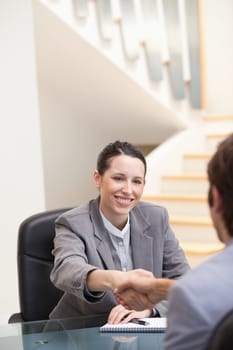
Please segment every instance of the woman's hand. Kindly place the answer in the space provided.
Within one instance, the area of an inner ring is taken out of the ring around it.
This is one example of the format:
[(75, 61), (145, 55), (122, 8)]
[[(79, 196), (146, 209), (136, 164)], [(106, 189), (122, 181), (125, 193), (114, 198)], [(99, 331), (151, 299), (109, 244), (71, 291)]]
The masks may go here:
[(128, 271), (110, 270), (106, 270), (96, 269), (89, 272), (87, 276), (87, 281), (86, 279), (88, 289), (93, 292), (98, 291), (103, 291), (110, 290), (114, 291), (118, 286), (126, 285), (126, 286), (130, 285), (130, 281), (139, 280), (142, 278), (153, 278), (153, 274), (147, 270), (139, 269), (132, 270)]
[(150, 317), (152, 313), (152, 310), (147, 309), (142, 311), (138, 311), (126, 309), (125, 307), (121, 305), (116, 305), (111, 311), (108, 317), (108, 323), (111, 324), (123, 323), (127, 323), (131, 320), (135, 318), (139, 318)]

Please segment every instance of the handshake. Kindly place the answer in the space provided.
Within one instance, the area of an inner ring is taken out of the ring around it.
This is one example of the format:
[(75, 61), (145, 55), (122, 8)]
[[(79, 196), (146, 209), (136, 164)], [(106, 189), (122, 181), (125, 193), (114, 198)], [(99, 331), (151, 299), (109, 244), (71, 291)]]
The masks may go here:
[(118, 272), (122, 274), (117, 276), (116, 281), (113, 291), (118, 302), (127, 308), (136, 310), (140, 311), (146, 309), (153, 309), (158, 302), (167, 298), (168, 293), (170, 289), (175, 282), (175, 280), (164, 278), (155, 278), (151, 272), (141, 269), (138, 269), (125, 272)]

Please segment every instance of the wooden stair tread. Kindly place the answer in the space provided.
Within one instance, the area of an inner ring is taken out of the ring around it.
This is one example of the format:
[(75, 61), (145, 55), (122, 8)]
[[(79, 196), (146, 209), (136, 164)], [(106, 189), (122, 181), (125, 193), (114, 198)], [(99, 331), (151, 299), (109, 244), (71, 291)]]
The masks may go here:
[(202, 152), (204, 153), (188, 153), (184, 154), (184, 158), (197, 159), (210, 159), (213, 154), (214, 153), (206, 153)]
[(192, 216), (184, 215), (186, 216), (172, 215), (174, 216), (170, 216), (170, 223), (173, 224), (187, 225), (200, 226), (206, 226), (210, 227), (214, 225), (213, 224), (211, 218), (207, 216)]
[(207, 180), (207, 174), (205, 173), (200, 173), (196, 172), (198, 173), (188, 173), (176, 174), (172, 174), (162, 175), (162, 179), (166, 179), (183, 180)]
[(144, 195), (142, 196), (142, 200), (149, 201), (162, 201), (160, 200), (169, 201), (179, 201), (202, 202), (206, 202), (207, 200), (207, 195), (201, 195), (183, 194), (157, 194), (155, 195)]
[(203, 116), (203, 119), (206, 121), (218, 121), (233, 120), (233, 115), (205, 115), (207, 116)]
[(208, 255), (219, 252), (220, 251), (224, 248), (224, 244), (220, 242), (218, 243), (206, 243), (180, 242), (181, 247), (182, 247), (187, 255), (189, 254), (196, 255)]
[(224, 132), (226, 133), (207, 133), (206, 136), (208, 138), (219, 138), (223, 139), (230, 135), (230, 133), (228, 132)]

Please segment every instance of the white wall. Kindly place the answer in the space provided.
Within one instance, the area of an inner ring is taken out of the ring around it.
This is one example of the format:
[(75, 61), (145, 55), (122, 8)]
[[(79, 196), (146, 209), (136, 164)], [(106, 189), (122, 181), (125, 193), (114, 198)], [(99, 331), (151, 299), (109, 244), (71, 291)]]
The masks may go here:
[(37, 96), (32, 21), (31, 0), (8, 0), (0, 2), (0, 124), (0, 157), (1, 161), (0, 184), (1, 227), (0, 234), (0, 276), (1, 280), (0, 301), (0, 323), (6, 323), (10, 314), (18, 311), (17, 271), (16, 259), (17, 233), (18, 225), (25, 217), (44, 209), (44, 197), (39, 118)]
[(233, 0), (204, 0), (203, 3), (204, 26), (206, 51), (206, 67), (207, 99), (208, 103), (207, 112), (217, 114), (233, 114), (233, 47), (232, 43), (233, 23)]

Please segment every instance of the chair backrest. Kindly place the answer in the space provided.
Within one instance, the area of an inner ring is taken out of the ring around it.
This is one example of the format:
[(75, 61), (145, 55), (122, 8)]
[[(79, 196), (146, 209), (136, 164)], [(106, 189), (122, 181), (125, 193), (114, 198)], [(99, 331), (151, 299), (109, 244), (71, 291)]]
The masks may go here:
[(43, 212), (32, 216), (23, 221), (19, 227), (18, 240), (18, 250), (17, 254), (18, 270), (19, 297), (21, 316), (24, 321), (29, 321), (40, 320), (49, 318), (49, 314), (61, 297), (63, 292), (57, 289), (50, 281), (50, 274), (53, 264), (53, 256), (51, 252), (53, 248), (53, 241), (55, 233), (54, 222), (58, 216), (69, 208)]
[(232, 310), (228, 312), (218, 324), (213, 331), (208, 344), (206, 350), (232, 350), (233, 348), (233, 310)]

